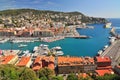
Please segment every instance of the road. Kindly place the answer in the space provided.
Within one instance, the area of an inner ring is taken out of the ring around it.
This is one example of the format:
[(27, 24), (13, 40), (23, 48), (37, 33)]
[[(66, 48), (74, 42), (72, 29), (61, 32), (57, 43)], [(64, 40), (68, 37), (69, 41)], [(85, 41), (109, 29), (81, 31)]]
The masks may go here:
[(120, 63), (120, 40), (118, 40), (116, 41), (107, 48), (100, 56), (106, 56), (111, 58), (112, 62), (112, 66), (114, 67), (115, 65)]

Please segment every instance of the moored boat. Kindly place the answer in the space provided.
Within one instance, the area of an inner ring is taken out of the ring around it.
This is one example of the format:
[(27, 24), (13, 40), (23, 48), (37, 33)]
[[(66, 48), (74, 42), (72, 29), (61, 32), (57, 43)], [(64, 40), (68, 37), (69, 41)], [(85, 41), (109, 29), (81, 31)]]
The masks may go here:
[(111, 28), (112, 23), (109, 22), (105, 24), (104, 27), (105, 28)]
[(17, 47), (26, 47), (28, 45), (21, 44)]

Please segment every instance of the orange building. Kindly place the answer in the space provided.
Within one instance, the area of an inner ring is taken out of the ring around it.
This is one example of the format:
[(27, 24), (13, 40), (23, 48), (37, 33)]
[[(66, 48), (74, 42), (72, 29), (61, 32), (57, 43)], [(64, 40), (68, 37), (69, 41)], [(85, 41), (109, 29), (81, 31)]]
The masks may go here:
[(95, 62), (97, 66), (97, 70), (95, 70), (97, 76), (104, 76), (106, 74), (114, 74), (113, 69), (112, 71), (111, 61), (109, 57), (102, 57), (98, 56), (96, 57), (95, 58)]
[(42, 68), (42, 63), (40, 55), (39, 57), (38, 55), (33, 64), (32, 70), (33, 69), (35, 71), (36, 71)]
[(99, 56), (95, 57), (95, 61), (97, 66), (97, 69), (112, 69), (111, 65), (111, 61), (109, 57), (97, 57)]
[(31, 63), (31, 57), (29, 56), (23, 56), (21, 59), (16, 65), (20, 67), (30, 67)]
[(0, 64), (16, 64), (14, 63), (18, 60), (18, 56), (16, 55), (9, 55), (1, 57), (1, 61)]
[(53, 70), (54, 68), (54, 57), (50, 56), (51, 57), (41, 56), (37, 56), (37, 57), (34, 62), (33, 65), (32, 69), (35, 71), (36, 71), (44, 67), (47, 67)]
[(82, 72), (92, 72), (96, 69), (96, 65), (94, 63), (94, 59), (89, 57), (81, 58), (83, 57), (58, 57), (58, 73), (61, 74), (77, 73)]

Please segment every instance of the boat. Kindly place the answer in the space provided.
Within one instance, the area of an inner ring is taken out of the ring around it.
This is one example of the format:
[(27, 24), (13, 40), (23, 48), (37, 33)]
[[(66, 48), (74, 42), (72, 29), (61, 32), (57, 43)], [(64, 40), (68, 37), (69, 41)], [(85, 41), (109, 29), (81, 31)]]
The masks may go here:
[(59, 55), (63, 55), (64, 54), (63, 51), (57, 51), (56, 54)]
[(39, 47), (37, 46), (35, 46), (33, 50), (33, 52), (37, 51)]
[(21, 56), (27, 56), (25, 55), (29, 54), (29, 50), (25, 50), (27, 51), (23, 51), (23, 55)]
[(103, 50), (106, 50), (108, 47), (108, 45), (105, 45)]
[(100, 55), (104, 52), (101, 50), (100, 50), (98, 51), (98, 55)]
[(105, 24), (104, 27), (105, 28), (111, 28), (112, 23), (109, 22)]
[(8, 39), (0, 39), (0, 43), (4, 43), (8, 41)]
[(56, 46), (56, 47), (53, 48), (58, 51), (62, 49), (60, 46)]
[(17, 47), (26, 47), (28, 45), (21, 44)]
[(55, 55), (59, 55), (57, 56), (62, 55), (64, 54), (62, 50), (61, 52), (62, 48), (59, 46), (54, 47), (52, 49), (53, 53), (55, 53)]

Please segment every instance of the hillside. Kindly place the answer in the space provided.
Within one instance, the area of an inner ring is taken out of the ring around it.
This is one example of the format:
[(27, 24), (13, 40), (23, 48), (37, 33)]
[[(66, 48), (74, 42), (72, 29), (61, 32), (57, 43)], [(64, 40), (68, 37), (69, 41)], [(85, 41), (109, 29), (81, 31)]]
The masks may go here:
[(70, 25), (77, 24), (75, 25), (82, 23), (80, 22), (85, 23), (105, 23), (106, 21), (106, 19), (102, 18), (89, 17), (79, 12), (64, 12), (52, 11), (42, 10), (26, 9), (15, 9), (11, 10), (6, 10), (0, 11), (0, 24), (2, 23), (6, 25), (6, 24), (10, 24), (15, 27), (17, 26), (19, 26), (17, 27), (22, 26), (21, 23), (22, 21), (24, 25), (24, 22), (32, 23), (32, 21), (41, 20), (45, 19), (44, 20), (44, 21), (55, 22), (61, 22), (66, 25)]

